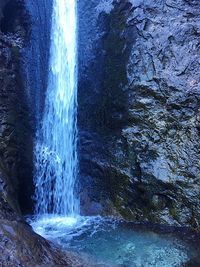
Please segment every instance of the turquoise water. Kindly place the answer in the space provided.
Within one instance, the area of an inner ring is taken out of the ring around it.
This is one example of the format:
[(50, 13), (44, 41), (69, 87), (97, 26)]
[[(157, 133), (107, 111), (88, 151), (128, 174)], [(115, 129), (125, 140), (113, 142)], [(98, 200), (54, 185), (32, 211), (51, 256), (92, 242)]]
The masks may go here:
[(195, 256), (195, 252), (180, 240), (174, 237), (168, 237), (148, 231), (135, 231), (113, 219), (97, 217), (82, 217), (74, 218), (54, 216), (49, 215), (46, 217), (41, 217), (32, 223), (34, 230), (41, 235), (46, 238), (61, 246), (65, 249), (75, 251), (88, 256), (97, 263), (105, 264), (109, 266), (143, 267), (175, 267), (180, 266), (185, 263), (190, 259)]

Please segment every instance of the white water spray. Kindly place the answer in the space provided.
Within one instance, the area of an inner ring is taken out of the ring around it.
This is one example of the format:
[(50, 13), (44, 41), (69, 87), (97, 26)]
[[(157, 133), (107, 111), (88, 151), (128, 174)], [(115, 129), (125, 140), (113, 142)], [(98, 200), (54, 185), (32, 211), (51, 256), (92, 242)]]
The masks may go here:
[(74, 216), (79, 213), (79, 201), (75, 193), (78, 161), (77, 156), (77, 65), (77, 32), (76, 9), (76, 0), (54, 0), (53, 7), (50, 56), (48, 85), (45, 102), (44, 113), (41, 126), (38, 130), (35, 153), (36, 161), (35, 181), (36, 191), (35, 195), (36, 203), (36, 214), (40, 215), (49, 213), (58, 214), (66, 216)]

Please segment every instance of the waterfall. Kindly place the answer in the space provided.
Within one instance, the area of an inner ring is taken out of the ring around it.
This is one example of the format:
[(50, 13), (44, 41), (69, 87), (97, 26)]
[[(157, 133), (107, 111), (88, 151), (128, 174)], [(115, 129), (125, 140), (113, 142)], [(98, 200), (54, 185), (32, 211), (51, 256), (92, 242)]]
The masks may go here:
[(53, 0), (53, 6), (49, 68), (48, 86), (47, 86), (43, 117), (37, 133), (35, 151), (35, 184), (36, 190), (35, 194), (36, 208), (36, 214), (47, 214), (49, 213), (73, 216), (79, 213), (79, 201), (76, 195), (76, 181), (78, 169), (77, 148), (77, 55), (77, 32), (76, 9), (76, 0)]

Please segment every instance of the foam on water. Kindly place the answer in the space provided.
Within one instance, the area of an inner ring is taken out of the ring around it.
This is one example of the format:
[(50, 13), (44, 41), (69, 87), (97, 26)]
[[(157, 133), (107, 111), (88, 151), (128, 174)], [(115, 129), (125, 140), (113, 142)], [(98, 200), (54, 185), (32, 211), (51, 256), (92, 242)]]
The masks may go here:
[(41, 217), (31, 223), (35, 231), (50, 240), (66, 249), (89, 255), (93, 261), (110, 266), (116, 266), (139, 267), (143, 266), (148, 267), (173, 267), (180, 266), (194, 256), (192, 251), (181, 241), (174, 237), (167, 237), (148, 231), (147, 232), (137, 231), (127, 227), (115, 219), (111, 218), (93, 217), (82, 217), (80, 216), (76, 218), (53, 216)]

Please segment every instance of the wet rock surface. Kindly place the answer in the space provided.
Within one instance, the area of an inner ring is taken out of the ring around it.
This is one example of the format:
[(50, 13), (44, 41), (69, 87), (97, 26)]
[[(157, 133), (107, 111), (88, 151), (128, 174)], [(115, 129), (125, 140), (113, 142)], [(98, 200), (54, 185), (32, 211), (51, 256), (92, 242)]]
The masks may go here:
[[(199, 26), (200, 17), (197, 10), (200, 6), (198, 1), (170, 1), (104, 1), (104, 10), (97, 12), (98, 3), (92, 0), (93, 8), (96, 15), (96, 21), (89, 24), (86, 32), (78, 37), (83, 41), (85, 37), (92, 43), (86, 47), (81, 46), (82, 50), (79, 57), (80, 68), (79, 108), (81, 187), (85, 189), (81, 191), (83, 210), (86, 214), (95, 213), (94, 207), (105, 214), (117, 214), (131, 220), (146, 220), (153, 222), (191, 226), (199, 230), (200, 218), (199, 202), (200, 190), (199, 178), (200, 174), (199, 120), (200, 112), (199, 108), (200, 100), (199, 75), (200, 66), (199, 61)], [(84, 20), (81, 14), (85, 12), (81, 6), (80, 19)], [(90, 58), (90, 64), (83, 60), (86, 57)], [(94, 36), (93, 24), (97, 26)], [(93, 203), (100, 203), (101, 207), (97, 206)], [(106, 3), (109, 8), (105, 10)], [(89, 14), (87, 20), (90, 20)]]
[[(18, 200), (20, 200), (20, 193), (19, 188), (22, 189), (24, 181), (31, 177), (32, 163), (32, 139), (29, 111), (25, 98), (26, 98), (25, 92), (20, 74), (19, 62), (20, 58), (20, 51), (24, 44), (25, 36), (27, 31), (26, 24), (26, 16), (25, 16), (23, 25), (17, 18), (8, 17), (8, 25), (12, 25), (11, 28), (5, 27), (6, 17), (8, 15), (5, 11), (9, 3), (7, 0), (6, 4), (2, 10), (3, 17), (0, 21), (0, 103), (0, 120), (1, 124), (0, 131), (0, 138), (1, 142), (0, 149), (0, 159), (1, 163), (0, 168), (1, 183), (0, 194), (14, 209), (19, 210)], [(28, 193), (30, 193), (31, 183), (26, 188)], [(21, 2), (19, 2), (19, 10), (22, 10)], [(16, 10), (16, 14), (20, 15), (20, 11)], [(13, 4), (16, 1), (12, 1)]]
[(9, 221), (5, 220), (0, 220), (0, 236), (1, 240), (0, 244), (1, 262), (1, 266), (71, 266), (68, 265), (64, 255), (57, 250), (52, 246), (44, 239), (39, 236), (32, 231), (31, 227), (21, 222), (13, 221)]

